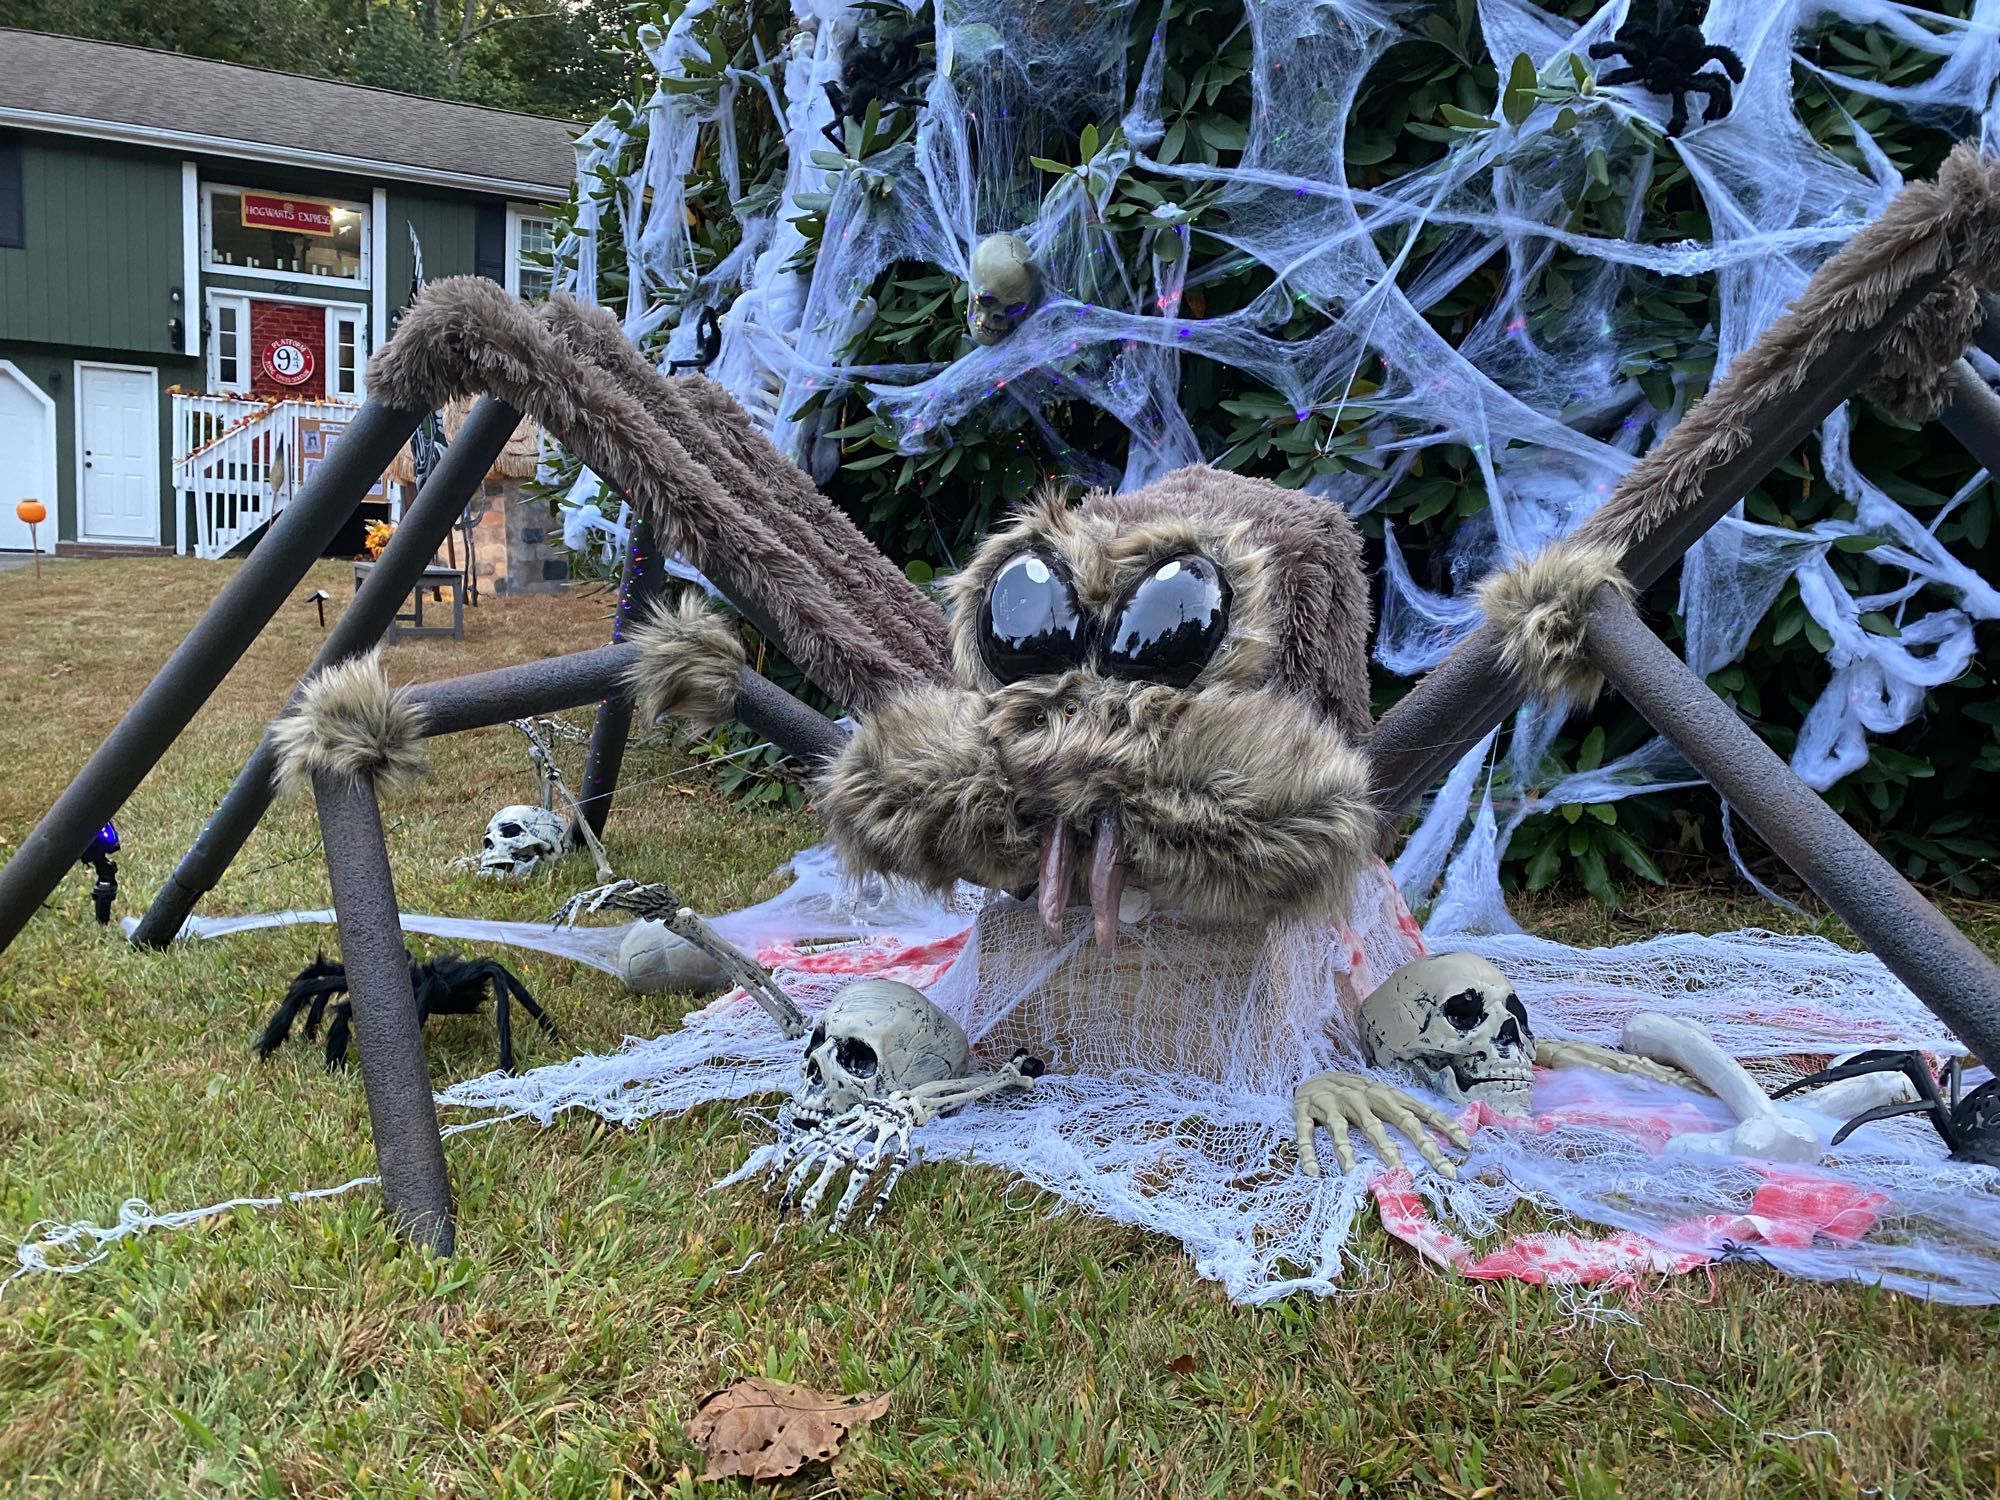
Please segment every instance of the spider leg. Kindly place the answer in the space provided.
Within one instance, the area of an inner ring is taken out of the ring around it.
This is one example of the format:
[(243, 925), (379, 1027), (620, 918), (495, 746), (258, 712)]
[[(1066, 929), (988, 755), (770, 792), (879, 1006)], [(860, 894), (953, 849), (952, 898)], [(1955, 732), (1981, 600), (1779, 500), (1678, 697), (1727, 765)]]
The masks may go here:
[(1672, 94), (1672, 108), (1666, 130), (1666, 135), (1671, 138), (1677, 138), (1684, 132), (1689, 122), (1687, 94), (1685, 90), (1677, 89)]
[(518, 977), (497, 962), (493, 966), (495, 973), (495, 984), (504, 983), (511, 989), (514, 998), (528, 1013), (546, 1035), (557, 1040), (562, 1040), (562, 1033)]
[(837, 82), (829, 81), (824, 86), (826, 96), (834, 111), (834, 119), (820, 129), (822, 136), (843, 156), (847, 156), (847, 148), (844, 137), (845, 131), (846, 101)]
[(1718, 74), (1694, 73), (1686, 78), (1685, 83), (1687, 91), (1704, 95), (1708, 101), (1703, 110), (1703, 123), (1711, 123), (1728, 115), (1733, 107), (1733, 92), (1728, 79)]
[(1927, 1114), (1937, 1132), (1949, 1149), (1957, 1150), (1958, 1142), (1948, 1112), (1937, 1098), (1934, 1087), (1931, 1098), (1912, 1102), (1885, 1104), (1865, 1111), (1846, 1122), (1831, 1136), (1830, 1145), (1838, 1145), (1857, 1128), (1868, 1123), (1915, 1113)]
[(341, 1070), (346, 1066), (353, 1004), (348, 1000), (343, 1000), (332, 1007), (325, 1052), (325, 1066), (328, 1072)]
[(1600, 86), (1608, 87), (1643, 82), (1644, 70), (1636, 66), (1626, 66), (1601, 75), (1597, 81)]
[(490, 973), (485, 976), (493, 995), (496, 1032), (499, 1046), (499, 1059), (501, 1071), (510, 1075), (516, 1073), (511, 1028), (511, 1015), (509, 987), (498, 973)]
[(1588, 55), (1594, 60), (1604, 60), (1615, 56), (1629, 61), (1630, 54), (1628, 48), (1622, 43), (1614, 39), (1594, 44), (1588, 49)]
[(1725, 46), (1713, 44), (1706, 44), (1701, 48), (1699, 65), (1712, 61), (1721, 64), (1727, 74), (1736, 82), (1741, 83), (1745, 76), (1744, 66), (1739, 57), (1733, 50)]
[(1808, 1088), (1880, 1072), (1899, 1072), (1908, 1078), (1921, 1094), (1936, 1094), (1936, 1082), (1922, 1058), (1917, 1053), (1905, 1050), (1875, 1049), (1859, 1053), (1843, 1062), (1795, 1080), (1772, 1092), (1771, 1098), (1775, 1100)]

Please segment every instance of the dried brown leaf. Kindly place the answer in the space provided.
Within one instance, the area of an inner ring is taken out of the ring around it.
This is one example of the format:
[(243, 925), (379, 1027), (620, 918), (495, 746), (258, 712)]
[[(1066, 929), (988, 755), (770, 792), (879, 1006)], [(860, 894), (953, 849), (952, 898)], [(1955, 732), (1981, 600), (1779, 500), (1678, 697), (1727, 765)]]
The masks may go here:
[(808, 1463), (828, 1463), (836, 1456), (852, 1428), (887, 1412), (890, 1397), (886, 1394), (870, 1398), (844, 1398), (786, 1382), (751, 1376), (707, 1398), (686, 1428), (689, 1437), (708, 1459), (703, 1482), (738, 1476), (769, 1482), (791, 1476)]

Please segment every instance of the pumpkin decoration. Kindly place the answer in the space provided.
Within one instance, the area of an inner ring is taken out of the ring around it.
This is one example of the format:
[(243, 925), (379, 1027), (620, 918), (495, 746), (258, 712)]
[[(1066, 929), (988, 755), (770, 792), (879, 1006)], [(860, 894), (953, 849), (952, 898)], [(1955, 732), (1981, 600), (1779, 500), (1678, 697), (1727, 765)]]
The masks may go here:
[(15, 512), (18, 519), (31, 527), (39, 524), (47, 518), (47, 508), (41, 500), (29, 498), (21, 500), (15, 505)]

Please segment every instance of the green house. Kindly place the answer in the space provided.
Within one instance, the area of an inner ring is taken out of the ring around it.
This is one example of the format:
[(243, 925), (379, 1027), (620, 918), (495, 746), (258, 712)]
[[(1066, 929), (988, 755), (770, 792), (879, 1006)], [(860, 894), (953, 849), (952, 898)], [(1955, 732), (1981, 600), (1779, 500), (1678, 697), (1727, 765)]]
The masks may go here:
[(548, 272), (534, 264), (575, 168), (570, 123), (93, 41), (0, 28), (0, 550), (28, 549), (31, 529), (15, 514), (18, 500), (41, 499), (49, 513), (35, 539), (45, 551), (143, 550), (221, 556), (254, 536), (331, 448), (364, 395), (367, 354), (386, 339), (417, 278), (484, 274), (527, 296), (546, 291)]

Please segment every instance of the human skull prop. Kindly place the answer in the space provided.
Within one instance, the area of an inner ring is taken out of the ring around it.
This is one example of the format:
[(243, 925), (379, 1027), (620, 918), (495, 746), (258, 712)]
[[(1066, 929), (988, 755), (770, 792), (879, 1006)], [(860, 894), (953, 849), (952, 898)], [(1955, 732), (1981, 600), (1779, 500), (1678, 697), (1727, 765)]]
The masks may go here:
[(971, 259), (967, 322), (970, 335), (977, 344), (990, 347), (1004, 341), (1040, 300), (1040, 279), (1029, 245), (1016, 235), (1002, 233), (988, 236), (977, 245)]
[(1465, 953), (1424, 958), (1400, 967), (1363, 1002), (1360, 1013), (1362, 1036), (1373, 1065), (1401, 1071), (1456, 1104), (1482, 1103), (1505, 1115), (1526, 1116), (1530, 1109), (1535, 1042), (1526, 1010), (1507, 978), (1489, 962)]
[(794, 1094), (795, 1115), (803, 1123), (839, 1115), (861, 1101), (903, 1092), (921, 1085), (965, 1076), (969, 1069), (969, 1044), (962, 1028), (912, 986), (891, 980), (869, 979), (850, 984), (835, 996), (810, 1034), (799, 1083)]
[(476, 873), (483, 877), (523, 879), (534, 873), (545, 862), (559, 859), (568, 851), (569, 831), (566, 821), (548, 809), (527, 805), (510, 805), (493, 814), (484, 836)]

